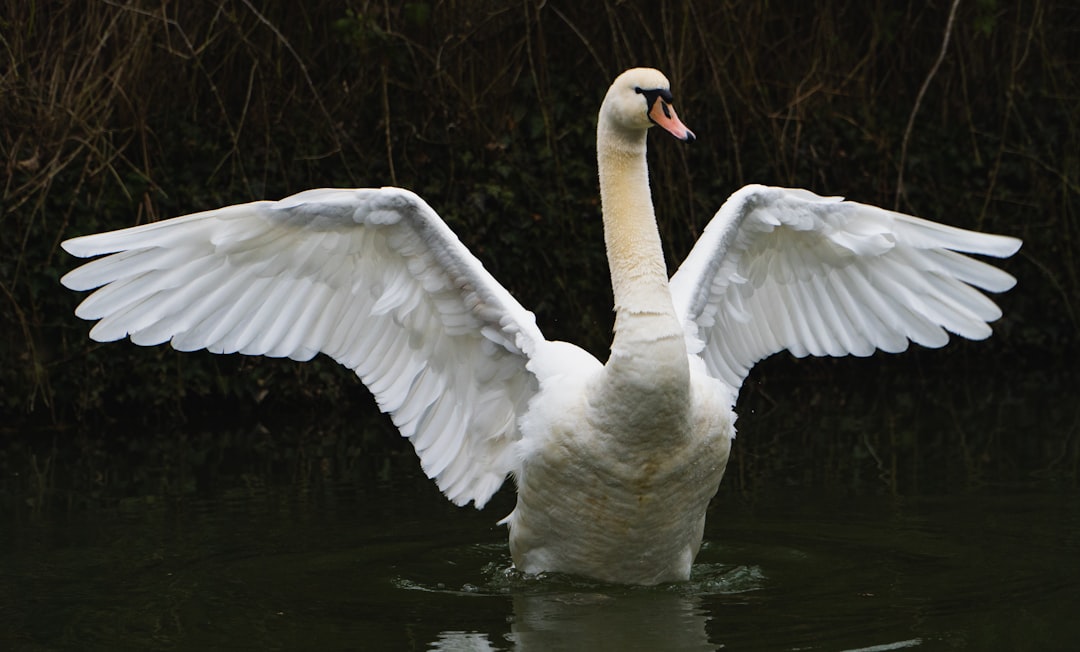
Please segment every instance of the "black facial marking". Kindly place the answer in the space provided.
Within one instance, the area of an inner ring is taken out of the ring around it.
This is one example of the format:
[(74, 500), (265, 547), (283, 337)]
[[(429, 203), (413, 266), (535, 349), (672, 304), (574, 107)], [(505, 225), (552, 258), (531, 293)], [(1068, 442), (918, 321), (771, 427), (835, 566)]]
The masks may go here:
[(654, 105), (658, 100), (662, 100), (661, 108), (667, 118), (671, 118), (671, 113), (669, 105), (673, 103), (673, 96), (669, 90), (660, 88), (656, 89), (643, 89), (639, 87), (635, 87), (635, 92), (644, 95), (647, 102), (646, 114), (649, 115), (650, 122), (652, 119), (650, 113)]

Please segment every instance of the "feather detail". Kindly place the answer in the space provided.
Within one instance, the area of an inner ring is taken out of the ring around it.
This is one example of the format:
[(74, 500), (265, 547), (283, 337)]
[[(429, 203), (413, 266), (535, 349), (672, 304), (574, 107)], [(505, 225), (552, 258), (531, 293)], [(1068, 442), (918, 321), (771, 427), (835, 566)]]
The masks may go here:
[[(307, 191), (276, 202), (255, 202), (67, 241), (63, 245), (69, 252), (84, 257), (108, 254), (65, 275), (61, 282), (75, 290), (99, 289), (84, 300), (76, 315), (98, 321), (90, 335), (101, 342), (129, 337), (138, 345), (170, 342), (178, 349), (306, 359), (322, 351), (356, 372), (414, 445), (423, 467), (455, 503), (484, 505), (513, 467), (509, 450), (520, 436), (516, 424), (539, 383), (526, 369), (529, 354), (543, 339), (532, 317), (482, 267), (427, 204), (408, 191), (390, 188), (350, 190), (328, 189)], [(484, 413), (469, 404), (477, 396), (484, 396)]]
[(736, 390), (755, 362), (785, 349), (797, 356), (868, 356), (877, 348), (891, 353), (906, 350), (909, 340), (930, 348), (946, 345), (949, 331), (972, 340), (990, 336), (989, 323), (1001, 317), (1001, 310), (979, 290), (999, 293), (1012, 287), (1016, 280), (1004, 271), (965, 254), (1009, 257), (1020, 247), (1019, 239), (968, 231), (871, 206), (816, 195), (807, 191), (750, 185), (733, 194), (707, 226), (697, 244), (671, 280), (672, 297), (685, 327), (688, 347), (703, 347), (708, 371)]

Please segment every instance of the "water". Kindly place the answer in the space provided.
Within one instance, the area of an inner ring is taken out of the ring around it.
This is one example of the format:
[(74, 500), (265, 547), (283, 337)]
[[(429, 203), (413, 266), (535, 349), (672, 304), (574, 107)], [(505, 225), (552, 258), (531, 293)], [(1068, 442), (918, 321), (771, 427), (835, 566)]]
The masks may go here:
[[(1080, 650), (1080, 493), (1072, 481), (1017, 472), (1033, 481), (985, 482), (988, 461), (973, 475), (930, 491), (905, 492), (917, 475), (920, 488), (943, 469), (970, 469), (970, 463), (934, 461), (945, 453), (922, 441), (920, 464), (905, 461), (903, 440), (887, 451), (874, 433), (844, 431), (835, 416), (863, 405), (851, 398), (798, 427), (827, 434), (837, 446), (806, 453), (819, 457), (874, 443), (874, 455), (848, 454), (848, 464), (819, 460), (831, 472), (803, 481), (775, 470), (799, 466), (798, 456), (772, 456), (768, 435), (743, 447), (710, 511), (704, 546), (689, 582), (648, 588), (615, 587), (568, 577), (522, 577), (511, 570), (504, 529), (494, 523), (512, 508), (513, 494), (504, 490), (483, 512), (452, 507), (420, 473), (412, 454), (383, 424), (352, 432), (335, 421), (291, 430), (250, 424), (223, 431), (194, 427), (54, 435), (0, 450), (5, 511), (0, 546), (0, 649), (7, 650), (908, 650)], [(965, 448), (997, 456), (1005, 430), (991, 431), (964, 413)], [(772, 428), (780, 417), (763, 403), (746, 407)], [(1047, 459), (1060, 461), (1054, 438), (1046, 435)], [(860, 425), (890, 419), (863, 410)], [(931, 418), (933, 410), (924, 406), (915, 423)], [(999, 429), (1015, 426), (995, 412)], [(1075, 407), (1061, 423), (1077, 423)]]
[(402, 496), (393, 484), (369, 493), (346, 485), (314, 495), (283, 489), (242, 490), (188, 504), (129, 504), (120, 509), (33, 520), (8, 530), (2, 553), (0, 643), (7, 650), (284, 649), (556, 650), (561, 649), (681, 650), (741, 649), (814, 650), (875, 649), (1063, 650), (1080, 640), (1076, 609), (1080, 602), (1080, 500), (1070, 494), (970, 495), (928, 499), (852, 498), (781, 491), (751, 505), (734, 498), (714, 505), (705, 546), (689, 583), (647, 588), (613, 587), (565, 577), (525, 578), (512, 573), (502, 531), (492, 524), (498, 514), (446, 508), (436, 495)]

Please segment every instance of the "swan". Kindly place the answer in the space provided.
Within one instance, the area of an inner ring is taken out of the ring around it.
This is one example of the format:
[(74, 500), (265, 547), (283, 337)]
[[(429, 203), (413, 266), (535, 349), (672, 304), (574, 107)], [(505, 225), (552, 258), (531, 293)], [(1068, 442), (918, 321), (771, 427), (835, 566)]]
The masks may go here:
[(750, 185), (735, 192), (719, 209), (677, 272), (668, 279), (648, 181), (646, 134), (654, 125), (683, 142), (696, 139), (675, 113), (669, 82), (658, 70), (638, 68), (618, 75), (601, 103), (597, 132), (602, 218), (614, 298), (615, 324), (609, 359), (603, 363), (574, 344), (546, 340), (529, 313), (492, 277), (424, 200), (402, 188), (313, 189), (276, 201), (257, 201), (64, 241), (63, 248), (76, 257), (96, 257), (60, 279), (72, 291), (95, 290), (75, 309), (78, 317), (96, 322), (89, 337), (102, 343), (128, 337), (136, 344), (307, 360), (322, 352), (356, 373), (415, 450), (424, 471), (452, 503), (482, 508), (510, 475), (517, 485), (517, 504), (505, 519), (513, 564), (523, 573), (562, 572), (615, 583), (646, 585), (686, 580), (702, 540), (707, 506), (720, 485), (735, 432), (733, 407), (742, 382), (755, 362), (786, 349), (796, 356), (840, 356), (903, 351), (911, 340), (928, 348), (945, 346), (951, 332), (970, 339), (985, 339), (1002, 311), (980, 291), (1003, 292), (1016, 283), (1010, 274), (964, 254), (1009, 257), (1022, 243), (1016, 238), (962, 230), (884, 209), (800, 190)]

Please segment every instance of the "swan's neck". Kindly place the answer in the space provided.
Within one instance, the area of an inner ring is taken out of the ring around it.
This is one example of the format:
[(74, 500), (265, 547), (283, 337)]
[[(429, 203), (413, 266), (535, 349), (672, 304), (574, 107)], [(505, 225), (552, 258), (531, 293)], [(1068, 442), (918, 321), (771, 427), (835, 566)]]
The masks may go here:
[(627, 411), (620, 427), (631, 426), (647, 434), (650, 420), (658, 430), (671, 429), (686, 408), (689, 385), (689, 369), (683, 333), (673, 307), (664, 258), (649, 187), (644, 132), (624, 133), (606, 124), (602, 115), (598, 138), (598, 162), (606, 246), (614, 293), (615, 329), (610, 358), (606, 364), (602, 392), (607, 405), (624, 405)]
[(602, 119), (598, 135), (598, 163), (606, 247), (613, 288), (616, 317), (613, 353), (624, 343), (636, 341), (655, 341), (672, 337), (682, 341), (682, 329), (675, 315), (668, 284), (668, 277), (650, 191), (646, 158), (645, 132), (626, 133), (606, 125)]

